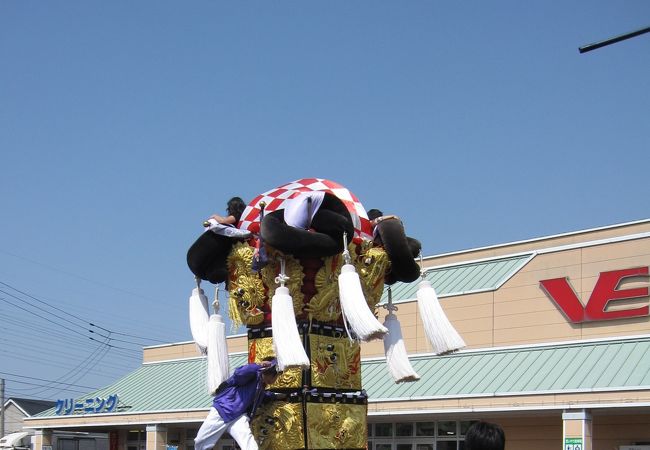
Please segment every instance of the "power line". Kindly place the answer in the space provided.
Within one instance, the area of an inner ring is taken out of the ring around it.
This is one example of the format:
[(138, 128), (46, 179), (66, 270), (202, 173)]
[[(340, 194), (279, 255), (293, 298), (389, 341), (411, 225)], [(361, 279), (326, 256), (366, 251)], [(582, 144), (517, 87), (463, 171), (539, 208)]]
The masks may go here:
[(0, 281), (0, 284), (4, 285), (7, 287), (39, 302), (46, 305), (51, 308), (68, 315), (82, 322), (87, 323), (87, 321), (69, 312), (63, 310), (57, 307), (35, 297), (16, 288), (4, 282)]
[[(4, 372), (0, 371), (0, 375), (1, 374), (8, 376), (18, 377), (31, 380), (37, 381), (41, 381), (50, 383), (51, 382), (55, 382), (54, 380), (50, 380), (22, 375), (8, 372)], [(70, 384), (71, 383), (56, 382), (57, 384), (61, 384), (72, 387), (76, 387), (86, 389), (95, 390), (99, 388), (89, 386)]]
[[(95, 378), (99, 380), (97, 383), (105, 386), (111, 384), (116, 380), (122, 378), (126, 373), (121, 373), (110, 375), (103, 371), (98, 372), (90, 371), (89, 374), (95, 375)], [(61, 367), (55, 363), (50, 363), (47, 367), (50, 371), (54, 367)], [(18, 360), (31, 361), (27, 359), (24, 359), (18, 356), (13, 357)], [(5, 352), (0, 352), (1, 353), (7, 353)], [(33, 390), (34, 388), (29, 389)]]
[[(160, 302), (139, 294), (120, 288), (90, 279), (43, 263), (0, 249), (0, 253), (2, 253), (46, 268), (84, 281), (121, 292), (133, 296), (140, 298), (153, 303), (159, 306), (161, 306)], [(170, 306), (163, 303), (162, 306), (170, 307)]]
[[(47, 356), (54, 355), (62, 361), (78, 361), (87, 358), (88, 352), (95, 348), (95, 344), (88, 342), (93, 347), (83, 346), (74, 346), (63, 344), (53, 343), (48, 346), (48, 342), (41, 345), (31, 345), (23, 341), (15, 340), (8, 336), (8, 338), (0, 338), (0, 342), (8, 349), (17, 350), (22, 350), (18, 356), (29, 357), (28, 361), (36, 363), (42, 360), (48, 360)], [(101, 362), (97, 364), (97, 368), (102, 368), (102, 373), (108, 371), (112, 373), (112, 369), (117, 369), (118, 371), (131, 370), (142, 362), (141, 356), (123, 353), (117, 350), (113, 349), (113, 356), (109, 362)], [(70, 368), (70, 364), (64, 364), (60, 367)], [(67, 352), (61, 349), (71, 349)]]
[(106, 329), (106, 328), (100, 326), (93, 323), (88, 323), (92, 326), (93, 326), (110, 333), (124, 336), (131, 337), (138, 339), (142, 339), (146, 340), (153, 341), (164, 344), (168, 343), (168, 341), (159, 340), (154, 338), (151, 338), (143, 337), (131, 334), (124, 333)]
[(46, 325), (42, 325), (40, 321), (38, 323), (22, 317), (18, 318), (13, 317), (7, 314), (0, 313), (0, 316), (6, 320), (4, 327), (16, 330), (18, 336), (23, 331), (25, 326), (30, 327), (30, 334), (35, 335), (45, 335), (47, 338), (46, 342), (49, 343), (54, 340), (62, 342), (66, 344), (75, 345), (75, 349), (80, 345), (87, 344), (85, 337), (81, 337), (64, 333), (59, 330)]
[[(9, 378), (5, 378), (6, 381), (10, 381), (13, 383), (36, 386), (39, 387), (42, 386), (36, 383), (22, 381), (18, 380), (14, 380)], [(84, 394), (88, 392), (69, 388), (60, 388), (56, 393), (63, 391), (74, 392)], [(13, 390), (15, 391), (19, 391), (27, 393), (35, 388), (31, 388), (23, 389), (14, 387)], [(38, 395), (38, 393), (33, 393), (32, 395)]]
[[(28, 309), (22, 307), (6, 299), (7, 298), (0, 297), (0, 301), (3, 301), (26, 312), (36, 316), (44, 320), (49, 321), (50, 319)], [(69, 331), (97, 342), (102, 342), (90, 336), (86, 336), (78, 331), (68, 327), (64, 325), (58, 324), (63, 328), (67, 329)], [(120, 349), (133, 352), (140, 353), (136, 350), (117, 346), (106, 343), (104, 345), (114, 348)], [(23, 300), (18, 297), (1, 289), (0, 288), (0, 292), (1, 292), (12, 297), (18, 300)], [(110, 340), (118, 340), (105, 336), (101, 336)], [(128, 341), (120, 340), (120, 341), (129, 343)], [(131, 343), (135, 345), (141, 345), (136, 343)], [(33, 307), (34, 306), (28, 303), (27, 304)], [(92, 333), (94, 333), (89, 330), (85, 330)]]
[[(22, 307), (6, 299), (7, 298), (0, 297), (0, 300), (5, 302), (28, 313), (36, 316), (44, 320), (49, 321), (50, 319), (28, 309)], [(78, 331), (68, 327), (64, 325), (60, 325), (61, 327), (66, 329), (76, 334), (86, 337), (86, 336)], [(18, 297), (1, 289), (0, 288), (0, 292), (1, 292), (15, 299), (22, 300)]]
[[(69, 371), (64, 375), (58, 378), (57, 382), (60, 381), (67, 380), (75, 376), (75, 371), (82, 369), (80, 368), (86, 369), (73, 381), (76, 382), (88, 372), (90, 367), (90, 364), (99, 358), (103, 358), (109, 349), (98, 346), (92, 353), (75, 367)], [(53, 386), (47, 386), (42, 389), (35, 392), (34, 391), (34, 395), (37, 395), (50, 389), (58, 389)], [(60, 389), (51, 395), (55, 395), (62, 390)]]
[[(134, 338), (136, 339), (140, 339), (151, 342), (166, 343), (166, 341), (134, 335), (132, 334), (114, 331), (93, 323), (74, 314), (57, 307), (48, 302), (47, 302), (21, 290), (5, 282), (0, 281), (1, 284), (32, 299), (53, 309), (68, 315), (83, 323), (93, 327), (98, 328), (106, 332)], [(137, 345), (147, 345), (140, 343), (136, 343), (124, 340), (119, 340), (120, 342), (131, 343)], [(59, 319), (66, 320), (60, 316), (56, 315)], [(117, 340), (115, 337), (111, 339)]]

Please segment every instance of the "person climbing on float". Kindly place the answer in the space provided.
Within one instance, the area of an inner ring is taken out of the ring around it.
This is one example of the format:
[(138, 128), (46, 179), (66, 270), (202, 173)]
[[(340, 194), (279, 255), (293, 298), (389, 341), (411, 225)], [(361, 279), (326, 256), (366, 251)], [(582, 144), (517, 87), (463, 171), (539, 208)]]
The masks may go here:
[(277, 362), (275, 358), (266, 358), (259, 364), (253, 363), (238, 367), (230, 377), (220, 385), (216, 392), (210, 412), (201, 426), (194, 441), (196, 450), (211, 450), (226, 430), (232, 436), (242, 450), (258, 450), (258, 445), (251, 431), (250, 421), (254, 416), (257, 409), (264, 401), (286, 398), (286, 394), (279, 394), (266, 390), (266, 387), (276, 382), (281, 373), (277, 367)]
[(250, 236), (250, 233), (236, 229), (236, 227), (246, 206), (243, 200), (239, 197), (232, 197), (227, 203), (227, 216), (221, 216), (217, 214), (211, 215), (204, 223), (207, 232), (208, 230), (220, 235), (238, 238), (244, 238)]
[(235, 242), (250, 238), (252, 234), (246, 230), (240, 230), (236, 226), (245, 208), (243, 200), (239, 197), (232, 197), (227, 204), (227, 216), (212, 215), (202, 224), (205, 228), (202, 234), (188, 251), (187, 260), (188, 265), (197, 278), (206, 280), (214, 284), (223, 283), (227, 278), (228, 274), (226, 264), (226, 258)]

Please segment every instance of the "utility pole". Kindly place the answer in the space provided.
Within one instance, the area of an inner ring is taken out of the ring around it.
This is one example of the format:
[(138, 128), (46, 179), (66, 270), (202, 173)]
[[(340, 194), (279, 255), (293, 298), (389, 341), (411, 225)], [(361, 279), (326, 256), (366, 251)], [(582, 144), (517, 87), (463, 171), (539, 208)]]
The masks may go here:
[(0, 437), (3, 437), (5, 433), (5, 410), (4, 406), (5, 402), (5, 382), (4, 378), (0, 378)]

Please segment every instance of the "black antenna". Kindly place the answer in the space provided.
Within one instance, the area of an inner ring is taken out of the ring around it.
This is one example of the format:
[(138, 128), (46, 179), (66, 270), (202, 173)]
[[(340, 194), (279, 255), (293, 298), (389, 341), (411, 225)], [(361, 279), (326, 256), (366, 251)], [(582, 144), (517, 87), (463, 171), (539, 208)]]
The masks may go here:
[(579, 47), (579, 52), (584, 53), (590, 51), (612, 44), (635, 37), (646, 33), (650, 32), (650, 26), (642, 29), (624, 34), (614, 37), (598, 42)]

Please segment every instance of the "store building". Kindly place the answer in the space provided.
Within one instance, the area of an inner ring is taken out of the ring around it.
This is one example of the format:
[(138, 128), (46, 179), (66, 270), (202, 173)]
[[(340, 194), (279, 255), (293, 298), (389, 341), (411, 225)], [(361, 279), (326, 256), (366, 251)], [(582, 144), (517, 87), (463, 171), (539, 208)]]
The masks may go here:
[[(0, 438), (0, 450), (30, 450), (34, 430), (23, 431), (25, 419), (52, 408), (56, 402), (30, 399), (25, 398), (11, 397), (4, 404), (5, 435)], [(108, 450), (108, 437), (106, 433), (94, 433), (69, 431), (65, 432), (57, 431), (52, 433), (50, 438), (52, 447), (62, 450)]]
[[(394, 384), (383, 359), (383, 343), (375, 342), (362, 345), (362, 380), (368, 395), (369, 448), (377, 450), (435, 450), (463, 449), (463, 434), (471, 421), (485, 420), (501, 424), (507, 435), (507, 449), (626, 450), (650, 450), (650, 219), (542, 238), (434, 256), (425, 259), (426, 275), (438, 292), (444, 310), (469, 347), (453, 355), (431, 356), (414, 299), (418, 283), (393, 285), (392, 294), (412, 364), (421, 377), (419, 382)], [(59, 402), (57, 407), (25, 421), (25, 426), (36, 431), (34, 450), (42, 450), (51, 444), (52, 430), (109, 432), (111, 450), (192, 450), (192, 440), (211, 403), (204, 381), (205, 359), (199, 356), (193, 343), (178, 343), (145, 348), (142, 367), (87, 398)], [(231, 368), (246, 363), (247, 336), (230, 336)], [(216, 449), (233, 449), (234, 443), (226, 438), (218, 443)], [(379, 310), (380, 319), (387, 312)]]

